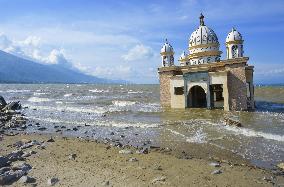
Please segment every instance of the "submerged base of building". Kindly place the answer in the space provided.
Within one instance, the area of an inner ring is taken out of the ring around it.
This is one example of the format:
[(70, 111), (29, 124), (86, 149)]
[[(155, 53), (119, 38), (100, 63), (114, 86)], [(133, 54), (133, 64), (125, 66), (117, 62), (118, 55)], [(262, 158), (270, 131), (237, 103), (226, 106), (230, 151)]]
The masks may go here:
[(160, 80), (160, 98), (162, 107), (183, 108), (206, 108), (210, 109), (215, 108), (222, 108), (227, 111), (232, 110), (254, 110), (254, 98), (253, 75), (253, 66), (248, 66), (247, 62), (249, 58), (245, 57), (223, 60), (215, 63), (199, 64), (201, 65), (178, 66), (162, 67), (158, 69)]

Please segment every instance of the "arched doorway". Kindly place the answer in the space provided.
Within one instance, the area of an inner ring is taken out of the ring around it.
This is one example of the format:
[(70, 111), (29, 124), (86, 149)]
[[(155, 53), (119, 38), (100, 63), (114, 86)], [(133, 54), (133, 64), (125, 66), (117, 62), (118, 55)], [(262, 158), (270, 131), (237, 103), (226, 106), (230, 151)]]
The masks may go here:
[(189, 91), (188, 97), (187, 102), (188, 100), (188, 105), (189, 107), (198, 108), (205, 108), (207, 105), (206, 94), (204, 90), (201, 86), (195, 85), (197, 86), (193, 86)]

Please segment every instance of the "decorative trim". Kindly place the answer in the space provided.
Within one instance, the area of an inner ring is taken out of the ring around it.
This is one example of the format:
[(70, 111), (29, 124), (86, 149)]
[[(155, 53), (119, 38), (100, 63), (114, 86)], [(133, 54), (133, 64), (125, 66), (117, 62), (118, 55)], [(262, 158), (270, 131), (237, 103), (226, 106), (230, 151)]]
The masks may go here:
[(164, 55), (174, 55), (174, 52), (162, 52), (159, 54)]
[(219, 47), (220, 45), (216, 43), (210, 43), (212, 44), (208, 43), (210, 44), (201, 44), (189, 47), (189, 51), (190, 50), (198, 48), (214, 47)]
[(225, 46), (232, 44), (243, 44), (243, 40), (237, 40), (233, 41), (231, 41), (224, 43), (227, 45)]
[(205, 52), (200, 52), (192, 54), (191, 53), (188, 57), (189, 59), (193, 59), (206, 56), (219, 56), (223, 53), (220, 51), (203, 51)]

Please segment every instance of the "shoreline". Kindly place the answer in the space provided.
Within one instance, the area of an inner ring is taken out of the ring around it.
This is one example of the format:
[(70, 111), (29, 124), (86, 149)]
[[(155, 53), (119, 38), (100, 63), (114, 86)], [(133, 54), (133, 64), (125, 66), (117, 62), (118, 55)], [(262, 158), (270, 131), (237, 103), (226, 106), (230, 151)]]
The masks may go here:
[[(284, 185), (284, 176), (278, 176), (270, 170), (267, 170), (244, 163), (237, 163), (230, 160), (222, 160), (199, 158), (194, 157), (185, 153), (177, 156), (174, 150), (159, 148), (152, 148), (147, 151), (150, 153), (136, 153), (137, 149), (129, 146), (120, 147), (112, 146), (108, 142), (68, 137), (63, 137), (59, 135), (52, 136), (53, 141), (47, 142), (50, 138), (52, 134), (33, 134), (19, 133), (18, 135), (12, 136), (3, 136), (1, 143), (0, 155), (5, 155), (16, 149), (10, 145), (18, 141), (28, 142), (30, 140), (44, 141), (45, 149), (39, 149), (33, 146), (24, 150), (33, 150), (37, 153), (24, 159), (26, 163), (30, 164), (32, 168), (28, 175), (34, 178), (36, 186), (46, 186), (48, 179), (54, 177), (59, 180), (56, 186), (76, 186), (80, 185), (87, 186), (154, 186), (158, 185), (169, 186), (263, 186)], [(14, 186), (23, 186), (19, 181), (12, 184)], [(69, 158), (73, 154), (75, 158)]]

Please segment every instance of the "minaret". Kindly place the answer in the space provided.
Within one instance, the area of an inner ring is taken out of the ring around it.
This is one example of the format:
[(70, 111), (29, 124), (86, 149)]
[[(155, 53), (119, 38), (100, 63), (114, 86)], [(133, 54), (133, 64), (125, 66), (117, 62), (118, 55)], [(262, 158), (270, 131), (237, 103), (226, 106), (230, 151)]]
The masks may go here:
[(244, 54), (243, 47), (243, 42), (242, 35), (234, 28), (232, 28), (232, 30), (228, 35), (226, 39), (226, 45), (227, 59), (232, 59), (236, 58), (243, 57), (243, 52)]
[(167, 38), (164, 44), (161, 49), (161, 54), (160, 52), (162, 59), (162, 67), (165, 67), (174, 66), (174, 51), (172, 46), (168, 43)]

